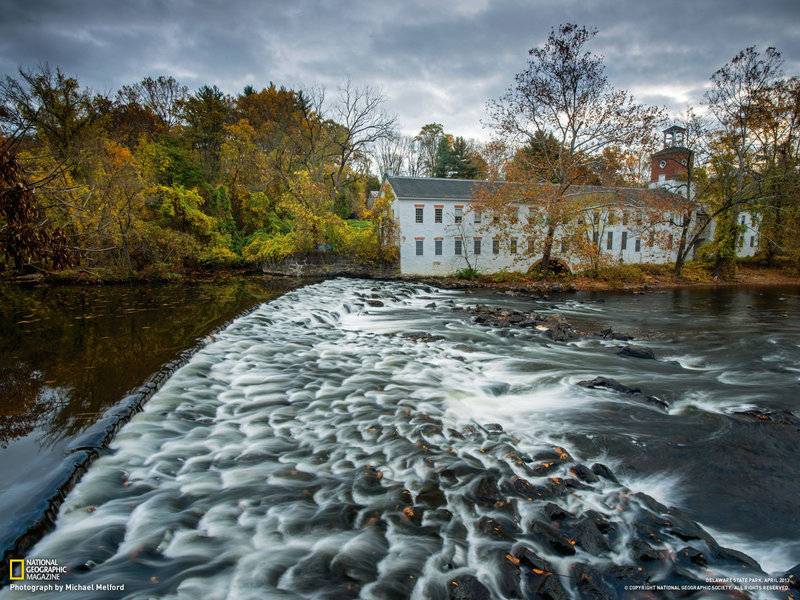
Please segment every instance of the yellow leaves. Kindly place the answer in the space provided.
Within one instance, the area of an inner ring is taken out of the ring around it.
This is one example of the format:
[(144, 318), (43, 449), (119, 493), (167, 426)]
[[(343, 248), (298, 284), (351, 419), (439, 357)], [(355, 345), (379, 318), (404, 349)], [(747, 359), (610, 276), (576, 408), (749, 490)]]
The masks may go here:
[(267, 262), (274, 262), (279, 261), (297, 252), (296, 238), (294, 233), (270, 235), (263, 233), (257, 233), (253, 238), (250, 243), (243, 248), (243, 256), (245, 260), (252, 262), (266, 261)]
[(105, 140), (104, 147), (107, 162), (110, 167), (117, 170), (127, 167), (134, 167), (138, 166), (131, 151), (127, 147), (123, 146), (112, 140)]

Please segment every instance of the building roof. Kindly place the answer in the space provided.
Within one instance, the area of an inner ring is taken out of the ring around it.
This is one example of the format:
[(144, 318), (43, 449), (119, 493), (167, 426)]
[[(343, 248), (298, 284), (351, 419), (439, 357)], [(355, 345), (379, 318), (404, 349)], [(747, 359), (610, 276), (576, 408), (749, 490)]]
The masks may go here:
[(687, 131), (684, 127), (676, 125), (673, 125), (668, 128), (663, 130), (663, 133), (665, 133), (686, 132)]
[[(415, 177), (385, 176), (398, 200), (459, 200), (468, 201), (473, 198), (475, 190), (479, 188), (497, 190), (504, 186), (523, 186), (519, 183), (496, 181)], [(681, 196), (662, 189), (584, 185), (572, 185), (566, 195), (571, 196), (587, 195), (586, 196), (603, 194), (612, 196), (616, 199), (627, 204), (642, 205), (655, 199), (674, 201), (678, 205), (686, 200)]]
[(678, 152), (690, 154), (694, 154), (692, 150), (684, 146), (671, 146), (662, 149), (652, 154), (653, 158), (654, 157), (667, 154), (672, 154)]
[(467, 200), (472, 199), (476, 186), (484, 186), (499, 187), (503, 182), (491, 182), (484, 180), (414, 177), (386, 176), (393, 189), (395, 196), (400, 199), (446, 199)]

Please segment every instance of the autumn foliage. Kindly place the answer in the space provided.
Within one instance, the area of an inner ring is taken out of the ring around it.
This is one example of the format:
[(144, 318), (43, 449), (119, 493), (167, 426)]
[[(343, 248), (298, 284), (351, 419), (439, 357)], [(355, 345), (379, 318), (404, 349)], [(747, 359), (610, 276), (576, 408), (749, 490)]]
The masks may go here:
[(303, 91), (270, 85), (259, 91), (247, 86), (237, 97), (227, 95), (214, 86), (204, 86), (192, 93), (172, 77), (148, 77), (109, 96), (92, 93), (60, 70), (44, 66), (0, 81), (0, 268), (15, 273), (76, 269), (100, 277), (152, 276), (214, 266), (278, 261), (292, 255), (345, 252), (367, 262), (391, 260), (392, 249), (380, 246), (380, 225), (364, 225), (359, 217), (371, 218), (364, 202), (368, 189), (377, 187), (377, 180), (369, 174), (367, 147), (392, 131), (394, 120), (383, 112), (383, 98), (377, 91), (346, 84), (332, 94), (319, 89)]

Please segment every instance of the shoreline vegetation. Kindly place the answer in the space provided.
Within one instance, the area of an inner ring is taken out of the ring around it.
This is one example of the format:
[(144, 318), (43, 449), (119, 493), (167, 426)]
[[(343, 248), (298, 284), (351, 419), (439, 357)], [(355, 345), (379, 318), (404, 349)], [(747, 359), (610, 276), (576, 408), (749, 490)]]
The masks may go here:
[(194, 284), (228, 280), (239, 277), (250, 277), (268, 280), (303, 280), (312, 282), (334, 277), (349, 277), (416, 282), (446, 289), (480, 289), (523, 294), (537, 294), (583, 292), (642, 292), (670, 289), (701, 288), (760, 287), (800, 286), (800, 273), (792, 269), (765, 265), (753, 260), (743, 260), (738, 263), (735, 277), (726, 279), (715, 277), (710, 266), (694, 262), (687, 264), (681, 277), (675, 277), (671, 264), (622, 264), (603, 267), (593, 273), (587, 272), (552, 274), (512, 272), (482, 273), (465, 269), (451, 276), (401, 275), (396, 265), (359, 264), (334, 260), (329, 262), (319, 261), (299, 267), (285, 264), (271, 267), (266, 265), (253, 265), (126, 276), (118, 273), (79, 269), (15, 276), (0, 277), (0, 282), (21, 285), (139, 285), (173, 283)]

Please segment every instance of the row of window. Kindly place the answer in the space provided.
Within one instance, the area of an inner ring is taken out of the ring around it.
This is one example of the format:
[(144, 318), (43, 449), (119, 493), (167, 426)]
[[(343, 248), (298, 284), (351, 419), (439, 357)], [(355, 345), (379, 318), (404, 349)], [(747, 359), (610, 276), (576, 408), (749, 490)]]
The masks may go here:
[[(482, 238), (473, 238), (473, 255), (480, 255), (482, 251)], [(415, 239), (415, 246), (416, 256), (424, 256), (424, 239)], [(434, 239), (434, 255), (439, 256), (443, 254), (443, 239)], [(458, 256), (463, 254), (463, 239), (454, 239), (454, 254)], [(492, 253), (496, 255), (500, 253), (500, 239), (492, 239)], [(516, 239), (511, 239), (509, 245), (509, 253), (516, 254), (518, 250), (518, 243)], [(531, 240), (529, 247), (529, 251), (531, 251), (533, 242)]]
[[(415, 205), (415, 223), (424, 223), (424, 205)], [(434, 223), (443, 223), (443, 206), (434, 206)], [(463, 206), (454, 206), (454, 223), (460, 223), (463, 221)], [(629, 225), (630, 213), (626, 209), (618, 212), (622, 225)], [(607, 222), (610, 226), (616, 224), (617, 218), (616, 211), (609, 211), (607, 217)], [(473, 215), (473, 221), (476, 225), (482, 222), (482, 216), (480, 212), (474, 210)], [(635, 218), (636, 225), (641, 225), (643, 221), (643, 217), (641, 213), (637, 212)], [(594, 215), (592, 219), (595, 223), (599, 223), (600, 211), (594, 211)], [(677, 222), (679, 216), (669, 212), (668, 217)], [(584, 224), (585, 220), (583, 216), (578, 216), (578, 224)], [(745, 224), (744, 218), (742, 215), (742, 224)], [(495, 216), (492, 221), (496, 221), (497, 217)]]
[[(415, 239), (415, 252), (417, 256), (424, 256), (424, 238)], [(443, 239), (434, 239), (434, 255), (439, 256), (443, 255)], [(482, 238), (473, 238), (473, 255), (480, 255), (482, 250)], [(463, 239), (454, 239), (454, 254), (458, 256), (462, 255), (463, 249)], [(500, 254), (501, 246), (501, 240), (495, 237), (492, 241), (492, 253), (496, 255)], [(607, 232), (606, 250), (614, 250), (614, 232)], [(509, 242), (509, 254), (518, 254), (518, 239), (512, 238)], [(627, 250), (628, 244), (628, 232), (622, 232), (620, 250)], [(670, 235), (666, 241), (666, 250), (673, 250), (674, 236)], [(634, 252), (641, 252), (642, 247), (641, 240), (637, 237), (634, 241)], [(528, 241), (528, 252), (533, 254), (533, 240)], [(562, 243), (562, 252), (567, 252), (566, 239)], [(597, 232), (595, 232), (593, 242), (597, 243)], [(755, 244), (752, 236), (750, 242), (751, 247)], [(653, 247), (653, 239), (649, 243)]]
[[(462, 223), (464, 211), (463, 206), (454, 206), (454, 223), (458, 224)], [(424, 223), (424, 206), (415, 206), (415, 223)], [(443, 223), (443, 206), (434, 206), (434, 223)], [(482, 216), (480, 212), (476, 211), (473, 214), (473, 222), (479, 225), (482, 221)]]

